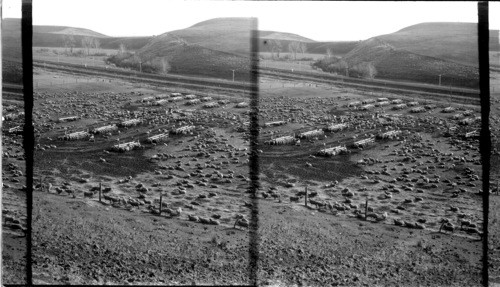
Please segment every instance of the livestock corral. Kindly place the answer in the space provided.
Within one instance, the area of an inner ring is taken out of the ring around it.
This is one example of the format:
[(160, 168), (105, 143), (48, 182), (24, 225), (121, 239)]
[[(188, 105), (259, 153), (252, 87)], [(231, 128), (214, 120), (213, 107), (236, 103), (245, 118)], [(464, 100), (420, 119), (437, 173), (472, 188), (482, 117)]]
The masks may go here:
[[(334, 222), (345, 222), (340, 219), (350, 220), (342, 225), (349, 229), (359, 227), (358, 232), (375, 238), (380, 236), (381, 230), (388, 231), (393, 237), (387, 245), (380, 243), (380, 249), (393, 248), (404, 254), (422, 251), (396, 239), (408, 234), (422, 238), (424, 249), (432, 249), (432, 252), (424, 252), (427, 259), (420, 263), (427, 268), (438, 268), (431, 263), (430, 258), (444, 258), (450, 244), (468, 246), (462, 258), (476, 274), (466, 279), (473, 285), (479, 285), (480, 257), (483, 228), (481, 165), (479, 149), (480, 107), (472, 104), (456, 104), (439, 98), (418, 100), (418, 95), (378, 93), (317, 86), (313, 87), (272, 89), (262, 92), (260, 100), (260, 122), (265, 123), (280, 121), (287, 123), (279, 126), (265, 124), (260, 132), (260, 143), (261, 198), (268, 198), (277, 193), (285, 204), (304, 207), (303, 212), (323, 216)], [(456, 279), (463, 277), (447, 269), (447, 283), (428, 283), (432, 285), (464, 285)], [(449, 111), (461, 112), (463, 117), (453, 117)], [(392, 281), (371, 281), (367, 282), (385, 285)], [(360, 278), (367, 279), (370, 272), (362, 271)], [(418, 284), (426, 285), (418, 275), (412, 274), (418, 278)], [(403, 280), (405, 286), (414, 284)], [(364, 240), (355, 236), (357, 243)], [(415, 246), (422, 246), (420, 241)]]
[[(35, 136), (35, 183), (33, 235), (33, 266), (35, 283), (151, 283), (162, 284), (204, 282), (212, 283), (247, 282), (249, 207), (250, 198), (245, 198), (248, 185), (248, 138), (234, 129), (249, 119), (241, 104), (249, 101), (242, 93), (187, 90), (97, 79), (80, 78), (71, 84), (36, 89), (34, 110)], [(69, 79), (70, 75), (40, 71), (36, 76), (41, 83), (45, 78)], [(220, 277), (210, 269), (215, 265), (224, 267)], [(80, 266), (89, 260), (99, 263), (95, 266)], [(148, 264), (138, 265), (139, 260), (146, 260)], [(60, 266), (60, 262), (65, 262), (69, 267)], [(166, 272), (161, 270), (180, 270)]]
[[(98, 79), (93, 82), (80, 80), (65, 86), (46, 86), (35, 91), (34, 121), (36, 134), (33, 239), (33, 267), (35, 283), (110, 284), (114, 283), (185, 284), (249, 284), (249, 241), (258, 244), (259, 263), (256, 276), (260, 285), (356, 286), (401, 285), (475, 286), (480, 284), (482, 220), (481, 197), (481, 164), (477, 137), (471, 134), (479, 129), (479, 106), (418, 99), (418, 95), (378, 93), (297, 82), (290, 85), (271, 78), (260, 78), (262, 86), (259, 96), (259, 138), (256, 154), (259, 160), (259, 184), (256, 199), (249, 192), (249, 139), (248, 92), (183, 89)], [(250, 241), (250, 210), (258, 202), (258, 241)], [(35, 76), (39, 82), (52, 76), (71, 77), (60, 73), (37, 70)], [(444, 110), (449, 107), (473, 120), (465, 125)], [(412, 109), (420, 107), (422, 111), (415, 114)]]

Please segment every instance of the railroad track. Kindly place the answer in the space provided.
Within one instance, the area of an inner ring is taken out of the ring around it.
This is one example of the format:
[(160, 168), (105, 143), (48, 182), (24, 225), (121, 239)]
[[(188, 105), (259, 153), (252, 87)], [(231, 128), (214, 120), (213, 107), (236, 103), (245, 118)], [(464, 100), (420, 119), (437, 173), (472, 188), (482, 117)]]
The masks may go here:
[(20, 85), (8, 83), (3, 83), (2, 86), (2, 93), (19, 94), (23, 94), (23, 85)]
[(99, 76), (109, 78), (114, 78), (133, 81), (138, 81), (155, 85), (165, 85), (189, 88), (205, 88), (209, 87), (216, 90), (231, 91), (250, 91), (251, 86), (250, 83), (238, 82), (234, 82), (216, 79), (208, 79), (182, 76), (172, 75), (160, 75), (141, 73), (113, 68), (91, 67), (87, 67), (85, 68), (80, 65), (74, 64), (43, 61), (33, 60), (33, 66), (50, 70), (62, 71), (76, 74), (80, 74), (94, 76)]
[(479, 95), (479, 90), (467, 88), (452, 87), (448, 87), (429, 84), (387, 80), (379, 79), (367, 79), (347, 77), (332, 74), (302, 71), (296, 71), (292, 72), (287, 70), (274, 68), (264, 68), (260, 67), (260, 74), (278, 74), (291, 77), (305, 77), (303, 78), (311, 77), (315, 79), (319, 79), (328, 80), (336, 82), (353, 83), (363, 84), (373, 86), (401, 87), (402, 88), (426, 90), (431, 90), (442, 93), (448, 93), (451, 91), (456, 94), (462, 94)]
[(261, 68), (259, 72), (261, 76), (265, 76), (273, 78), (278, 78), (283, 80), (304, 81), (314, 83), (350, 87), (361, 89), (368, 89), (371, 91), (390, 91), (400, 93), (417, 93), (426, 95), (451, 98), (456, 99), (465, 99), (468, 101), (479, 104), (480, 99), (479, 90), (451, 87), (445, 87), (422, 84), (380, 80), (370, 80), (344, 77), (340, 76), (326, 75), (319, 75), (315, 73), (309, 73), (301, 71), (297, 72), (291, 72), (278, 69), (265, 68)]
[[(302, 71), (298, 72), (289, 72), (281, 69), (265, 68), (261, 68), (257, 71), (261, 77), (277, 78), (281, 80), (285, 80), (305, 82), (357, 88), (361, 90), (378, 91), (391, 91), (397, 93), (417, 93), (441, 100), (445, 97), (461, 102), (466, 101), (475, 104), (480, 103), (478, 90), (436, 86), (423, 84), (400, 82), (381, 80), (370, 80), (312, 73)], [(235, 82), (219, 79), (214, 79), (200, 78), (176, 75), (160, 75), (141, 73), (116, 68), (90, 67), (85, 68), (78, 64), (60, 63), (47, 61), (33, 60), (34, 67), (63, 71), (78, 74), (116, 78), (127, 80), (134, 80), (158, 85), (165, 84), (190, 88), (205, 88), (210, 87), (216, 90), (235, 91), (250, 91), (251, 87), (251, 83), (239, 82)]]

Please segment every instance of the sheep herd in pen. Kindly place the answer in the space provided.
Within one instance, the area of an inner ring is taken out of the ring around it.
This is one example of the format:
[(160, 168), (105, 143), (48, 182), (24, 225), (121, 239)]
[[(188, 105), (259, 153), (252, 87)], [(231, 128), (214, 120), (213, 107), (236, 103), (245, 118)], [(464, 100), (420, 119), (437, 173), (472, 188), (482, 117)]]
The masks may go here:
[[(306, 197), (301, 190), (290, 196), (290, 202), (304, 202), (317, 208), (335, 214), (348, 211), (355, 217), (367, 220), (382, 221), (402, 227), (422, 229), (433, 228), (446, 233), (453, 225), (455, 230), (461, 230), (468, 234), (481, 234), (480, 199), (480, 172), (481, 162), (478, 145), (480, 118), (478, 108), (432, 102), (406, 101), (402, 99), (374, 98), (353, 101), (347, 95), (329, 98), (279, 97), (261, 100), (260, 114), (265, 122), (261, 131), (261, 136), (270, 147), (276, 145), (292, 145), (283, 149), (288, 153), (305, 148), (309, 150), (322, 145), (316, 152), (310, 155), (311, 161), (305, 162), (304, 168), (317, 169), (314, 157), (318, 156), (330, 158), (345, 155), (338, 160), (360, 156), (366, 152), (374, 152), (376, 157), (363, 157), (356, 162), (365, 172), (359, 179), (363, 186), (357, 190), (351, 186), (334, 183), (325, 185), (323, 190), (315, 191)], [(432, 207), (436, 216), (448, 221), (447, 225), (433, 219), (426, 211)], [(296, 182), (282, 182), (286, 189), (296, 190)], [(472, 228), (459, 223), (464, 220), (471, 222)], [(444, 200), (449, 203), (443, 208), (440, 202)], [(460, 116), (446, 114), (460, 111)], [(280, 152), (277, 147), (272, 149), (273, 153)], [(271, 124), (280, 121), (280, 126)], [(379, 168), (370, 171), (371, 166)], [(339, 194), (343, 200), (338, 200)], [(269, 197), (263, 193), (264, 198)]]
[[(481, 234), (480, 220), (464, 202), (470, 202), (480, 186), (477, 166), (481, 165), (477, 137), (480, 120), (477, 111), (457, 106), (447, 106), (383, 97), (368, 97), (354, 101), (349, 96), (313, 97), (262, 97), (259, 109), (260, 144), (259, 154), (284, 148), (289, 151), (307, 149), (310, 160), (302, 163), (304, 169), (315, 169), (319, 161), (352, 160), (364, 173), (355, 179), (361, 184), (355, 186), (336, 181), (304, 191), (292, 181), (263, 184), (258, 193), (258, 198), (280, 204), (305, 204), (322, 212), (410, 228), (425, 229), (434, 227), (442, 232), (461, 230), (469, 234), (474, 233)], [(238, 100), (230, 102), (221, 98), (184, 93), (149, 95), (133, 92), (127, 95), (131, 100), (125, 102), (121, 94), (72, 92), (66, 93), (64, 102), (57, 102), (58, 95), (40, 93), (36, 95), (38, 108), (34, 111), (38, 151), (57, 148), (52, 137), (67, 145), (100, 143), (108, 151), (127, 152), (137, 149), (148, 149), (148, 159), (157, 165), (153, 175), (159, 181), (151, 184), (132, 177), (123, 178), (109, 186), (93, 186), (84, 192), (84, 196), (111, 206), (133, 210), (137, 209), (160, 216), (175, 217), (202, 224), (248, 227), (250, 222), (245, 215), (252, 204), (241, 199), (242, 192), (233, 186), (248, 185), (248, 150), (240, 147), (249, 143), (248, 103)], [(230, 217), (222, 212), (207, 211), (216, 202), (223, 202), (227, 198), (241, 198), (231, 202), (237, 215)], [(442, 202), (444, 197), (448, 205), (435, 215), (443, 220), (432, 221), (429, 216), (415, 216), (416, 210), (439, 209), (430, 202)], [(92, 184), (82, 179), (82, 183), (74, 184), (68, 182), (49, 189), (60, 194), (73, 194), (77, 184)], [(175, 152), (168, 150), (174, 140), (184, 148)], [(371, 149), (381, 149), (378, 155), (365, 156)], [(210, 127), (216, 126), (226, 132), (217, 134)], [(122, 188), (133, 190), (124, 194), (114, 192)], [(450, 179), (448, 175), (453, 172), (456, 176)], [(241, 142), (240, 146), (233, 143), (237, 140)], [(459, 110), (460, 114), (448, 115)]]
[[(248, 228), (249, 222), (245, 215), (246, 209), (240, 210), (235, 218), (228, 218), (227, 213), (209, 214), (204, 208), (209, 208), (213, 201), (224, 201), (219, 196), (219, 192), (209, 191), (237, 184), (246, 184), (249, 180), (247, 176), (247, 162), (248, 152), (241, 145), (245, 146), (247, 141), (238, 139), (234, 135), (230, 136), (217, 135), (207, 125), (231, 129), (248, 119), (244, 110), (234, 110), (249, 105), (241, 100), (233, 102), (222, 98), (181, 93), (175, 93), (152, 96), (136, 92), (131, 92), (126, 94), (69, 92), (64, 94), (64, 101), (60, 100), (61, 94), (37, 93), (37, 108), (34, 113), (37, 143), (36, 150), (40, 153), (52, 149), (65, 149), (72, 146), (97, 147), (106, 147), (99, 159), (99, 163), (108, 165), (114, 160), (111, 151), (123, 153), (138, 149), (158, 151), (147, 158), (158, 166), (153, 175), (159, 178), (157, 183), (149, 184), (130, 177), (119, 180), (111, 186), (101, 186), (83, 187), (94, 183), (83, 177), (74, 184), (68, 180), (62, 183), (47, 184), (40, 177), (39, 189), (62, 195), (78, 196), (80, 193), (85, 198), (96, 200), (98, 194), (102, 204), (129, 210), (140, 210), (163, 216), (184, 217), (193, 222), (217, 225), (223, 223)], [(133, 182), (136, 186), (137, 197), (119, 194)], [(184, 150), (173, 152), (160, 152), (161, 147), (165, 148), (175, 142), (173, 146), (187, 146)], [(185, 198), (184, 203), (172, 202), (172, 197)], [(183, 109), (182, 105), (195, 107), (190, 109)], [(199, 194), (202, 189), (208, 189), (207, 193)], [(163, 198), (163, 202), (159, 202), (158, 194)], [(239, 142), (239, 147), (233, 144), (235, 140)]]

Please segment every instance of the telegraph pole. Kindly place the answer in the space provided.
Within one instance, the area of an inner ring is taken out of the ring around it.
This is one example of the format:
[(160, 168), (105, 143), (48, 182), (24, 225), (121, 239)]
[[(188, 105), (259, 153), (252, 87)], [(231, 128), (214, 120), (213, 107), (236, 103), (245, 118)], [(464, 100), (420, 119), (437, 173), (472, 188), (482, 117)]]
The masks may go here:
[(440, 73), (439, 78), (439, 86), (441, 86), (441, 76), (442, 76)]
[(142, 73), (142, 63), (140, 60), (139, 64), (140, 62), (140, 73)]
[(235, 75), (235, 70), (232, 70), (232, 80), (234, 83)]

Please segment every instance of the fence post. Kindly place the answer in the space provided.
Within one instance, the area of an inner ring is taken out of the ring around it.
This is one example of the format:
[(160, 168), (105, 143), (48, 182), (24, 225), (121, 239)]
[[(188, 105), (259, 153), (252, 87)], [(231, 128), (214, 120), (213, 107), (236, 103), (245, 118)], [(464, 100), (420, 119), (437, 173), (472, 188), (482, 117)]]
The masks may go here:
[(367, 218), (368, 206), (368, 195), (365, 202), (365, 215), (364, 219), (366, 222)]
[(162, 209), (162, 194), (160, 191), (160, 199), (159, 206), (160, 204), (159, 209), (159, 215), (161, 215)]
[(305, 190), (305, 206), (308, 207), (308, 190), (306, 185)]

